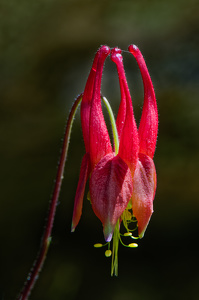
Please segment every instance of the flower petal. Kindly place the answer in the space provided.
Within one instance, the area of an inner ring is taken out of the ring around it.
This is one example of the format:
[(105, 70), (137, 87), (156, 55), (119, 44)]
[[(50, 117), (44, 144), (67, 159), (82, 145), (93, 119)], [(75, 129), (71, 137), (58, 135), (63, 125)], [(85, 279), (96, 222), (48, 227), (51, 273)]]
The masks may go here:
[(90, 122), (89, 126), (90, 132), (90, 147), (89, 152), (90, 150), (91, 172), (95, 166), (100, 160), (103, 157), (107, 154), (112, 152), (112, 148), (108, 132), (104, 118), (101, 105), (101, 81), (104, 63), (106, 58), (110, 52), (110, 48), (106, 46), (102, 46), (99, 50), (99, 57), (97, 65), (95, 81), (91, 107), (90, 116)]
[(79, 222), (82, 212), (83, 201), (85, 188), (86, 182), (88, 178), (89, 172), (89, 155), (87, 152), (83, 157), (80, 170), (80, 174), (77, 188), (76, 192), (74, 205), (72, 223), (71, 230), (73, 233), (76, 227)]
[[(125, 102), (124, 95), (126, 99), (126, 108), (123, 104), (123, 109), (126, 109), (126, 116), (125, 117), (120, 124), (118, 120), (118, 130), (120, 133), (120, 137), (119, 156), (127, 163), (132, 173), (132, 177), (135, 170), (138, 158), (139, 143), (138, 136), (137, 128), (134, 116), (132, 102), (125, 74), (122, 56), (117, 49), (115, 52), (113, 48), (111, 55), (111, 59), (116, 63), (120, 84), (122, 101)], [(119, 119), (120, 117), (122, 115), (119, 115)]]
[(115, 226), (119, 218), (127, 206), (132, 194), (133, 188), (133, 183), (132, 179), (131, 172), (127, 165), (119, 156), (115, 156), (111, 153), (102, 158), (93, 171), (90, 181), (90, 193), (93, 210), (96, 215), (101, 221), (103, 225), (104, 229), (104, 235), (107, 242), (111, 240)]
[(156, 146), (157, 137), (158, 129), (158, 114), (156, 101), (155, 94), (152, 82), (145, 62), (143, 57), (138, 47), (134, 45), (130, 45), (128, 50), (132, 53), (136, 60), (140, 69), (143, 81), (144, 87), (144, 101), (143, 110), (139, 127), (140, 153), (143, 153), (153, 158)]
[(82, 99), (81, 108), (81, 122), (83, 135), (86, 151), (87, 152), (89, 152), (89, 132), (90, 112), (92, 96), (93, 96), (94, 86), (96, 74), (96, 70), (99, 56), (99, 51), (101, 50), (98, 50), (95, 56), (91, 70), (87, 80), (85, 88)]
[(139, 158), (137, 166), (134, 174), (133, 185), (132, 206), (133, 212), (138, 222), (138, 233), (140, 238), (143, 237), (151, 216), (153, 212), (153, 200), (155, 195), (156, 185), (156, 172), (154, 164), (152, 159), (148, 156), (144, 154), (139, 154)]
[[(119, 75), (119, 80), (121, 95), (121, 99), (119, 108), (117, 116), (116, 123), (118, 133), (119, 141), (123, 129), (124, 123), (126, 116), (126, 95), (123, 84), (123, 76)], [(121, 49), (117, 48), (113, 48), (111, 51), (111, 60), (115, 62), (117, 66), (119, 74), (124, 73), (120, 71), (119, 63), (118, 65), (117, 61), (118, 59), (117, 54), (121, 54)]]

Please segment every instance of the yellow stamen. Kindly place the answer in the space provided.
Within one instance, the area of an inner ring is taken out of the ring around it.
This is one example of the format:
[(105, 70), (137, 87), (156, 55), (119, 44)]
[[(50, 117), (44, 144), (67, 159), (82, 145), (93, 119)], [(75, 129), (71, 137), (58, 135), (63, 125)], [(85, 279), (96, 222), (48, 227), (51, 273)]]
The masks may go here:
[(138, 244), (136, 243), (131, 243), (128, 245), (128, 247), (133, 248), (139, 247), (138, 246)]
[(93, 245), (95, 246), (93, 247), (98, 248), (100, 248), (104, 245), (100, 243), (97, 243)]
[(130, 237), (133, 239), (139, 239), (139, 235), (138, 237), (132, 236)]
[(127, 221), (130, 221), (132, 219), (132, 215), (130, 211), (126, 210), (125, 209), (124, 216)]
[(111, 276), (115, 275), (116, 277), (118, 274), (118, 252), (120, 237), (120, 225), (119, 220), (118, 220), (115, 227), (113, 235), (113, 241), (112, 250), (113, 252), (112, 257), (111, 272)]
[(110, 257), (112, 255), (112, 251), (110, 250), (106, 250), (105, 252), (105, 256), (108, 257)]
[(124, 236), (132, 236), (132, 233), (131, 232), (128, 232), (124, 233)]
[[(121, 217), (117, 222), (114, 229), (112, 241), (112, 250), (110, 250), (111, 245), (111, 241), (104, 244), (98, 243), (94, 244), (95, 249), (96, 248), (100, 248), (108, 245), (108, 249), (104, 252), (106, 257), (111, 257), (112, 255), (111, 272), (111, 276), (115, 275), (116, 277), (118, 274), (118, 255), (119, 241), (123, 246), (127, 247), (132, 248), (137, 248), (138, 244), (136, 243), (124, 244), (122, 240), (122, 237), (129, 237), (135, 239), (139, 239), (139, 237), (135, 237), (133, 236), (131, 231), (135, 231), (137, 227), (137, 223), (135, 229), (129, 229), (128, 227), (129, 223), (134, 222), (134, 220), (132, 212), (126, 209), (123, 213)], [(123, 223), (126, 228), (126, 232), (123, 234), (120, 233), (120, 222), (123, 221)], [(137, 222), (136, 218), (135, 221)]]

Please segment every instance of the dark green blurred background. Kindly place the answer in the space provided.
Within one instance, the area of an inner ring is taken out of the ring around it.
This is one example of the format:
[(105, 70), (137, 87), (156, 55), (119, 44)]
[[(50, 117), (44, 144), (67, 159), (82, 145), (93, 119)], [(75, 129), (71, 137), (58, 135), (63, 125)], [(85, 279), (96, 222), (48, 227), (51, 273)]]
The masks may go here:
[[(143, 240), (138, 241), (139, 247), (135, 249), (119, 248), (119, 278), (110, 278), (110, 259), (105, 258), (103, 249), (94, 249), (92, 244), (103, 241), (101, 222), (94, 216), (89, 202), (85, 199), (82, 219), (74, 234), (70, 234), (70, 228), (74, 198), (81, 160), (84, 152), (83, 142), (78, 114), (74, 125), (63, 185), (53, 231), (53, 239), (44, 268), (30, 298), (34, 300), (69, 299), (123, 299), (147, 300), (156, 299), (199, 299), (198, 221), (199, 217), (199, 66), (199, 1), (171, 0), (166, 1), (154, 0), (77, 1), (73, 0), (0, 0), (0, 139), (1, 175), (0, 234), (0, 299), (14, 299), (20, 290), (38, 251), (49, 201), (53, 186), (66, 120), (74, 99), (83, 90), (95, 52), (102, 43), (111, 47), (118, 46), (126, 50), (130, 43), (138, 44), (145, 58), (155, 87), (158, 104), (160, 124), (155, 163), (157, 168), (158, 184), (154, 205), (154, 213)], [(134, 59), (128, 54), (124, 54), (124, 61), (137, 119), (139, 118), (142, 106), (143, 90), (140, 74)], [(102, 88), (103, 93), (116, 108), (120, 99), (118, 83), (115, 66), (108, 58), (105, 67)]]

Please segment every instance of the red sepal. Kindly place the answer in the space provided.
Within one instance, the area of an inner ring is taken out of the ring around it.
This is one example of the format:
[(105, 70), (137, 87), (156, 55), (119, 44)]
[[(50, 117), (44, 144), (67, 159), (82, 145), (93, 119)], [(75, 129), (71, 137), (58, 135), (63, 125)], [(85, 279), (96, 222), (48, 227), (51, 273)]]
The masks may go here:
[(88, 178), (89, 172), (89, 155), (87, 152), (83, 157), (80, 170), (80, 174), (77, 188), (75, 198), (74, 205), (72, 222), (71, 231), (72, 232), (74, 231), (76, 227), (79, 222), (82, 212), (83, 201), (85, 188), (86, 182)]
[(130, 45), (128, 49), (132, 53), (136, 60), (140, 69), (143, 81), (144, 87), (144, 102), (142, 114), (139, 127), (139, 137), (140, 147), (139, 152), (147, 155), (153, 158), (156, 146), (157, 137), (158, 129), (158, 116), (157, 105), (153, 86), (146, 64), (142, 55), (138, 47), (134, 45)]
[(134, 174), (133, 183), (132, 206), (133, 212), (138, 222), (138, 233), (140, 238), (143, 237), (145, 231), (149, 222), (151, 216), (153, 212), (153, 202), (155, 194), (156, 188), (156, 172), (153, 160), (148, 156), (144, 154), (139, 154), (139, 158), (137, 166)]
[(95, 166), (101, 159), (103, 157), (107, 154), (112, 152), (112, 148), (108, 132), (104, 118), (101, 105), (101, 82), (104, 63), (106, 58), (110, 52), (110, 48), (106, 46), (102, 46), (99, 50), (99, 56), (98, 60), (95, 80), (94, 89), (91, 106), (90, 117), (90, 122), (89, 126), (90, 130), (90, 146), (89, 153), (90, 151), (91, 172)]
[(90, 123), (90, 111), (92, 98), (93, 96), (94, 88), (96, 73), (97, 65), (99, 56), (100, 48), (96, 53), (91, 70), (87, 80), (82, 99), (81, 108), (81, 122), (83, 135), (86, 151), (87, 152), (89, 152), (89, 145), (90, 147), (89, 139), (89, 135), (90, 127), (89, 129)]
[(127, 206), (132, 194), (133, 188), (133, 183), (132, 179), (131, 172), (127, 165), (119, 156), (115, 156), (111, 153), (102, 158), (100, 162), (96, 165), (92, 173), (90, 181), (90, 193), (92, 206), (93, 210), (96, 215), (101, 221), (103, 225), (105, 239), (108, 243), (112, 239), (112, 235), (116, 224), (121, 215)]
[[(137, 128), (134, 116), (132, 102), (125, 74), (123, 63), (123, 59), (121, 54), (117, 48), (113, 48), (111, 55), (111, 59), (116, 63), (119, 79), (121, 92), (121, 107), (119, 110), (119, 116), (117, 120), (118, 128), (118, 132), (120, 133), (119, 156), (127, 163), (132, 173), (132, 177), (135, 170), (137, 162), (138, 156), (139, 144)], [(122, 112), (122, 108), (126, 110), (125, 112)], [(126, 101), (126, 105), (124, 104)]]

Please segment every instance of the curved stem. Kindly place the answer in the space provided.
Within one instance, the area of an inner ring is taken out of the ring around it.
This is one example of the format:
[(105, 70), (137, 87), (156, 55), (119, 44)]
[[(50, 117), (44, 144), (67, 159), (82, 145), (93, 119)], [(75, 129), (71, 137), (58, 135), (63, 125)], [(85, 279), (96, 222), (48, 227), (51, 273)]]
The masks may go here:
[(54, 219), (58, 200), (60, 192), (62, 182), (63, 178), (65, 163), (67, 155), (70, 137), (71, 131), (72, 126), (75, 114), (80, 103), (82, 99), (82, 93), (75, 101), (71, 110), (67, 123), (64, 138), (61, 155), (57, 172), (54, 189), (52, 197), (50, 203), (49, 208), (46, 225), (44, 229), (44, 233), (41, 242), (40, 250), (31, 270), (27, 277), (26, 281), (22, 290), (20, 294), (16, 300), (26, 300), (29, 296), (32, 289), (38, 277), (41, 270), (46, 257), (47, 253), (51, 240), (51, 236)]

